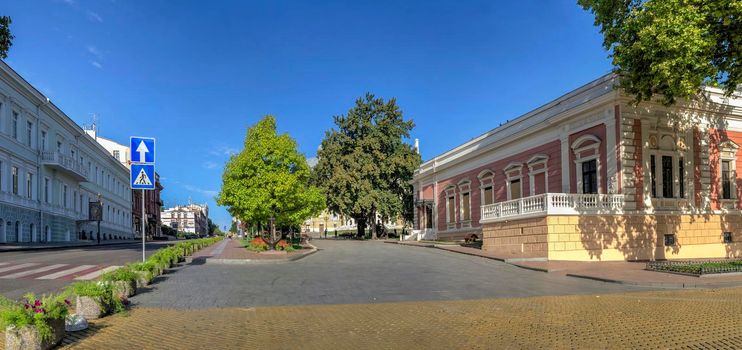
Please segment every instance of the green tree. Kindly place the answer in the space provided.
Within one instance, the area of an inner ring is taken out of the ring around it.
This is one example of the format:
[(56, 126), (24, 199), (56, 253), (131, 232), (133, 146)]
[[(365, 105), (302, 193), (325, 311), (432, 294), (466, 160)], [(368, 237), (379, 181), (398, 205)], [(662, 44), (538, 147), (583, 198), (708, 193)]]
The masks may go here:
[(359, 236), (364, 237), (366, 224), (371, 221), (372, 238), (376, 239), (376, 220), (377, 214), (385, 219), (392, 219), (400, 216), (409, 217), (411, 213), (408, 203), (412, 201), (412, 188), (409, 182), (420, 163), (420, 158), (412, 146), (404, 141), (409, 136), (414, 124), (411, 120), (405, 120), (394, 98), (387, 102), (369, 93), (363, 98), (357, 99), (354, 107), (349, 110), (347, 115), (335, 116), (334, 119), (337, 129), (328, 130), (318, 152), (318, 161), (313, 174), (313, 181), (323, 189), (329, 209), (355, 219)]
[(229, 232), (233, 233), (237, 233), (238, 232), (237, 228), (237, 224), (236, 221), (232, 221), (232, 223), (230, 227)]
[(297, 225), (307, 218), (320, 212), (324, 206), (323, 197), (319, 189), (308, 184), (310, 171), (303, 154), (298, 152), (296, 142), (287, 134), (277, 134), (275, 117), (267, 116), (248, 129), (244, 144), (244, 149), (238, 154), (232, 156), (226, 165), (223, 175), (223, 184), (217, 199), (219, 205), (227, 206), (231, 215), (247, 222), (270, 223), (271, 217), (276, 221), (270, 226), (271, 232), (269, 240), (272, 246), (281, 238), (276, 233), (275, 227)]
[(7, 53), (12, 45), (12, 41), (14, 38), (10, 30), (10, 24), (13, 22), (9, 16), (0, 16), (0, 58), (4, 59), (7, 58)]
[(600, 26), (604, 39), (604, 46), (611, 54), (616, 72), (620, 74), (620, 87), (633, 96), (637, 102), (651, 99), (654, 94), (661, 94), (665, 105), (673, 104), (677, 98), (694, 98), (705, 84), (722, 87), (729, 96), (742, 81), (742, 0), (578, 0), (578, 4), (595, 15), (595, 25)]

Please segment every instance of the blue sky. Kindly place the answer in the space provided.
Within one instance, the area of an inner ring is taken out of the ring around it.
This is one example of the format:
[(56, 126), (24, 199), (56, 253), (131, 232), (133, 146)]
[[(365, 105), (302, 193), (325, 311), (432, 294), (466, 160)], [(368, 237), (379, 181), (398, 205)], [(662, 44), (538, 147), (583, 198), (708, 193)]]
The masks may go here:
[(101, 135), (125, 143), (130, 135), (155, 136), (158, 140), (157, 168), (166, 190), (162, 193), (167, 206), (188, 201), (209, 203), (212, 218), (222, 226), (229, 224), (229, 214), (213, 202), (221, 184), (221, 170), (230, 153), (241, 150), (246, 128), (267, 113), (276, 116), (281, 130), (294, 136), (307, 157), (313, 157), (334, 115), (344, 114), (358, 97), (368, 91), (385, 98), (396, 97), (405, 115), (417, 123), (412, 136), (420, 139), (422, 157), (426, 160), (547, 102), (609, 71), (611, 67), (592, 16), (571, 1), (205, 1), (43, 0), (3, 1), (0, 14), (12, 16), (15, 41), (6, 61), (81, 125), (90, 123), (93, 112), (98, 115)]

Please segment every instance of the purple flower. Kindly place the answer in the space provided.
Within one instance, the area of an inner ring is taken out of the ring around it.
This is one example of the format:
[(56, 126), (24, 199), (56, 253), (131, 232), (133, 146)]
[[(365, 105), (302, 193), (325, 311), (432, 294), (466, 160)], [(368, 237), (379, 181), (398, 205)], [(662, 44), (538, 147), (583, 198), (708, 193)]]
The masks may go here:
[(64, 301), (66, 305), (71, 306), (71, 302), (69, 300), (65, 299)]
[(24, 307), (25, 309), (29, 309), (30, 308), (30, 304), (26, 303), (25, 302)]
[(42, 313), (44, 312), (43, 309), (39, 308), (35, 308), (34, 311), (36, 313)]
[(38, 307), (41, 306), (41, 301), (37, 299), (36, 301), (35, 299), (34, 306)]

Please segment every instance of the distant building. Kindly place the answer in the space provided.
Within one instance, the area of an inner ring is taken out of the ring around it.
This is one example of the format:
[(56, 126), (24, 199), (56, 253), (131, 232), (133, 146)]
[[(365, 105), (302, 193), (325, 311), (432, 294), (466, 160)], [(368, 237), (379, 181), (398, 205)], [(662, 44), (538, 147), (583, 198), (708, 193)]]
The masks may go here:
[[(326, 228), (329, 232), (340, 231), (357, 230), (356, 221), (352, 218), (342, 215), (333, 213), (326, 209), (317, 216), (308, 219), (303, 222), (302, 229), (303, 232), (324, 232)], [(398, 220), (389, 220), (383, 223), (388, 232), (396, 229), (401, 231), (404, 226), (404, 221), (400, 219)], [(381, 224), (381, 217), (377, 218), (377, 222)], [(370, 230), (370, 226), (367, 226), (367, 231)]]
[(177, 231), (197, 234), (202, 235), (208, 235), (209, 231), (208, 220), (208, 205), (189, 204), (184, 206), (177, 206), (163, 210), (161, 213), (161, 217), (164, 223)]
[(128, 188), (129, 172), (125, 166), (111, 158), (107, 150), (85, 133), (83, 129), (47, 98), (4, 62), (0, 60), (0, 243), (55, 242), (67, 242), (94, 238), (97, 234), (97, 223), (88, 220), (89, 202), (97, 201), (99, 196), (103, 204), (101, 228), (101, 239), (118, 238), (132, 238), (131, 217), (131, 197)]
[[(161, 192), (164, 188), (159, 181), (160, 177), (158, 173), (155, 174), (155, 190), (145, 190), (145, 207), (147, 228), (146, 233), (148, 237), (162, 237), (160, 212), (163, 204), (161, 197)], [(96, 126), (85, 128), (85, 132), (107, 150), (113, 158), (129, 169), (131, 160), (129, 147), (98, 135)], [(141, 190), (129, 190), (131, 197), (131, 219), (133, 232), (136, 237), (141, 237), (142, 227)], [(127, 177), (127, 188), (129, 187)]]

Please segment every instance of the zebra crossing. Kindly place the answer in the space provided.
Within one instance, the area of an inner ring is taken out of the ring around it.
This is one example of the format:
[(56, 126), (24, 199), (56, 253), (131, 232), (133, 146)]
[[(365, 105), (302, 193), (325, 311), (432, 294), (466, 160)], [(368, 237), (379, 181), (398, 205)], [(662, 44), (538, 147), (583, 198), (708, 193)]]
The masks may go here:
[(121, 267), (116, 265), (87, 265), (63, 264), (17, 263), (0, 262), (0, 280), (26, 279), (47, 280), (65, 280), (69, 281), (78, 280), (92, 280), (107, 272), (115, 270)]

